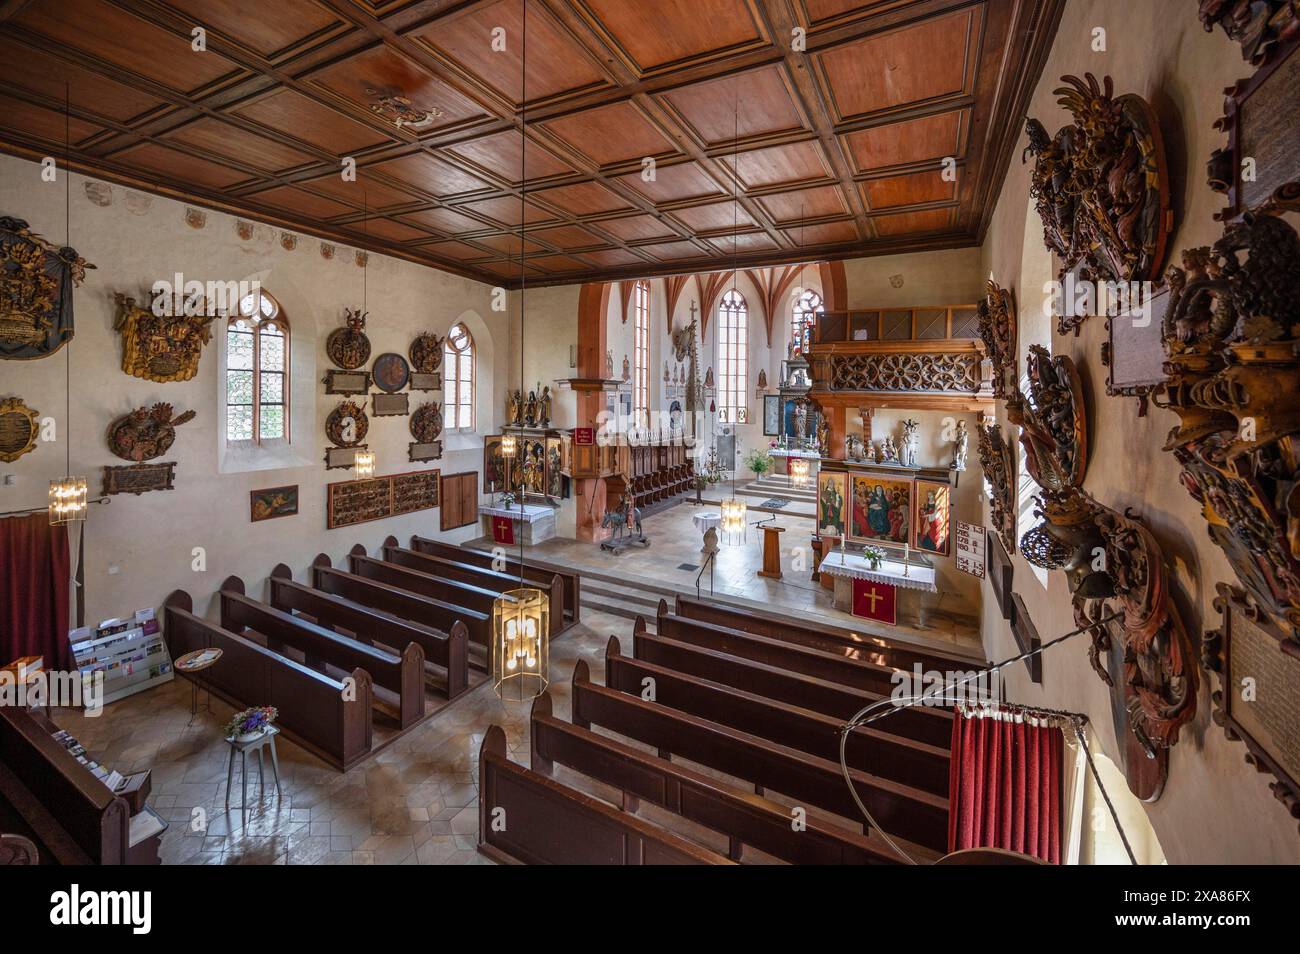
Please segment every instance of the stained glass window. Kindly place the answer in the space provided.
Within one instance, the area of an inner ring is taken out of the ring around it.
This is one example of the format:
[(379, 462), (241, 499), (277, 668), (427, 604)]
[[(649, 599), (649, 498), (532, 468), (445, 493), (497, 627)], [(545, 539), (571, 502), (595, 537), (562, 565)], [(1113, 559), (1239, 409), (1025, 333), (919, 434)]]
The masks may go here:
[(226, 350), (226, 441), (260, 443), (264, 441), (288, 438), (287, 398), (288, 394), (289, 346), (288, 325), (272, 297), (259, 289), (240, 300), (239, 315), (228, 320)]
[(748, 346), (748, 324), (747, 305), (742, 295), (734, 287), (723, 295), (719, 308), (719, 341), (720, 391), (718, 403), (719, 421), (723, 423), (743, 424), (748, 422), (747, 392)]
[(474, 426), (474, 348), (472, 336), (464, 324), (458, 323), (449, 330), (444, 343), (444, 365), (446, 381), (444, 417), (448, 428), (471, 430)]

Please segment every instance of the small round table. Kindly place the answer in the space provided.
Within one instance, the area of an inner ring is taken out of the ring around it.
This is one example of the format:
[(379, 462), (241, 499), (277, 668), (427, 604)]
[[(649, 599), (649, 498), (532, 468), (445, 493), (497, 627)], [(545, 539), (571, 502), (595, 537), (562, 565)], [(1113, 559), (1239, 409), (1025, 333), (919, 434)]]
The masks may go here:
[(247, 755), (251, 750), (257, 755), (259, 772), (259, 802), (264, 792), (264, 748), (269, 746), (277, 797), (281, 793), (278, 771), (278, 758), (276, 750), (275, 739), (280, 730), (275, 725), (269, 725), (259, 736), (242, 742), (233, 736), (226, 737), (226, 741), (230, 747), (225, 803), (228, 810), (230, 803), (230, 793), (232, 785), (236, 754), (240, 756), (241, 788), (241, 820), (246, 820), (247, 802)]
[[(185, 654), (174, 661), (173, 666), (175, 670), (188, 677), (192, 674), (205, 670), (215, 664), (223, 654), (223, 650), (218, 648), (196, 650)], [(197, 714), (197, 696), (200, 687), (195, 679), (189, 678), (192, 690), (191, 703), (191, 716), (186, 728), (191, 726)], [(211, 712), (211, 695), (209, 690), (206, 709)]]

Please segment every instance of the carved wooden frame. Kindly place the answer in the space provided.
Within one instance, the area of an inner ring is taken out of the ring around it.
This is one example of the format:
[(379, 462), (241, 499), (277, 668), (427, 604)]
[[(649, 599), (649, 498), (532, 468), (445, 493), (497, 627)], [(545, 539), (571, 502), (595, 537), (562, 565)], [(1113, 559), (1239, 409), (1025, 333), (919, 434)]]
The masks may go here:
[[(0, 418), (12, 417), (26, 419), (28, 423), (28, 433), (25, 444), (19, 448), (16, 439), (9, 444), (14, 450), (6, 450), (4, 446), (0, 446), (0, 460), (7, 463), (15, 461), (24, 455), (34, 450), (39, 430), (37, 423), (39, 413), (25, 404), (21, 398), (0, 399)], [(21, 428), (21, 423), (15, 425)]]

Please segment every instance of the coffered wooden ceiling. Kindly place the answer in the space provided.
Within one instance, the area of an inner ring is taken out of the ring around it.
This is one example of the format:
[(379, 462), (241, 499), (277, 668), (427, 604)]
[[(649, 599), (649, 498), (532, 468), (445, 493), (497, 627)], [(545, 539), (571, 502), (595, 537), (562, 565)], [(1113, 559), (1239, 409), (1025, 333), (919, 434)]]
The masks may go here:
[[(90, 174), (338, 242), (388, 253), (498, 284), (560, 283), (962, 246), (980, 241), (1065, 0), (170, 0), (0, 0), (0, 149), (31, 158), (63, 155), (65, 83), (69, 94), (72, 165)], [(407, 97), (415, 110), (441, 112), (425, 126), (399, 126), (371, 108), (384, 96)], [(344, 156), (357, 160), (355, 183), (339, 175)], [(941, 175), (945, 156), (956, 160), (956, 182)], [(191, 48), (195, 28), (206, 31), (206, 51)], [(792, 48), (800, 30), (807, 49)], [(642, 175), (652, 157), (653, 181)]]

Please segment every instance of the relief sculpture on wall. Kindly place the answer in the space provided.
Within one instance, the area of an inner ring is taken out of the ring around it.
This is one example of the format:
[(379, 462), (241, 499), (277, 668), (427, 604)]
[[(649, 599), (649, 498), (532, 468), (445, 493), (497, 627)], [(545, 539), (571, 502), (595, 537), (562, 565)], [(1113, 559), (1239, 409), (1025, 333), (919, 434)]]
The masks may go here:
[[(1030, 190), (1043, 225), (1045, 246), (1061, 259), (1060, 277), (1077, 269), (1079, 278), (1089, 281), (1131, 282), (1153, 279), (1159, 274), (1172, 224), (1164, 152), (1157, 119), (1149, 104), (1134, 94), (1113, 96), (1113, 81), (1108, 75), (1101, 83), (1089, 72), (1084, 80), (1068, 75), (1061, 78), (1066, 85), (1056, 90), (1059, 105), (1070, 112), (1074, 120), (1051, 137), (1041, 122), (1032, 118), (1027, 121), (1029, 143), (1023, 153), (1035, 157)], [(1070, 315), (1059, 319), (1058, 332), (1077, 331), (1082, 318)]]
[(13, 217), (0, 217), (0, 359), (38, 359), (57, 352), (74, 334), (72, 288), (84, 281), (86, 268), (93, 268), (71, 248), (55, 246), (29, 230), (27, 222)]
[(993, 279), (987, 281), (987, 296), (977, 304), (978, 330), (987, 355), (992, 364), (992, 382), (993, 394), (996, 399), (1006, 400), (1015, 394), (1018, 380), (1017, 360), (1018, 348), (1017, 314), (1011, 289), (1003, 289)]
[(1014, 444), (1004, 440), (999, 424), (981, 422), (976, 425), (977, 446), (987, 490), (989, 494), (990, 522), (993, 529), (1000, 535), (1007, 553), (1014, 553), (1016, 549), (1017, 494), (1016, 487), (1017, 468), (1014, 451)]
[(1072, 360), (1066, 355), (1052, 356), (1042, 345), (1031, 345), (1027, 364), (1028, 394), (1022, 394), (1017, 387), (1007, 404), (1008, 419), (1021, 428), (1020, 440), (1025, 456), (1026, 470), (1040, 487), (1057, 491), (1082, 485), (1088, 462), (1087, 430), (1081, 379)]
[(1268, 202), (1230, 226), (1214, 245), (1185, 251), (1181, 266), (1169, 269), (1171, 303), (1163, 327), (1168, 380), (1160, 403), (1177, 414), (1181, 422), (1171, 432), (1165, 446), (1182, 463), (1181, 483), (1201, 506), (1212, 539), (1225, 552), (1237, 576), (1278, 636), (1295, 642), (1300, 632), (1300, 352), (1300, 237), (1281, 214), (1300, 211), (1300, 182), (1281, 187)]
[(113, 327), (122, 337), (122, 370), (129, 375), (160, 383), (190, 380), (196, 375), (203, 346), (211, 339), (211, 322), (217, 316), (206, 314), (207, 308), (203, 299), (186, 299), (181, 314), (158, 315), (150, 308), (138, 306), (134, 298), (118, 293), (114, 297), (118, 311)]

